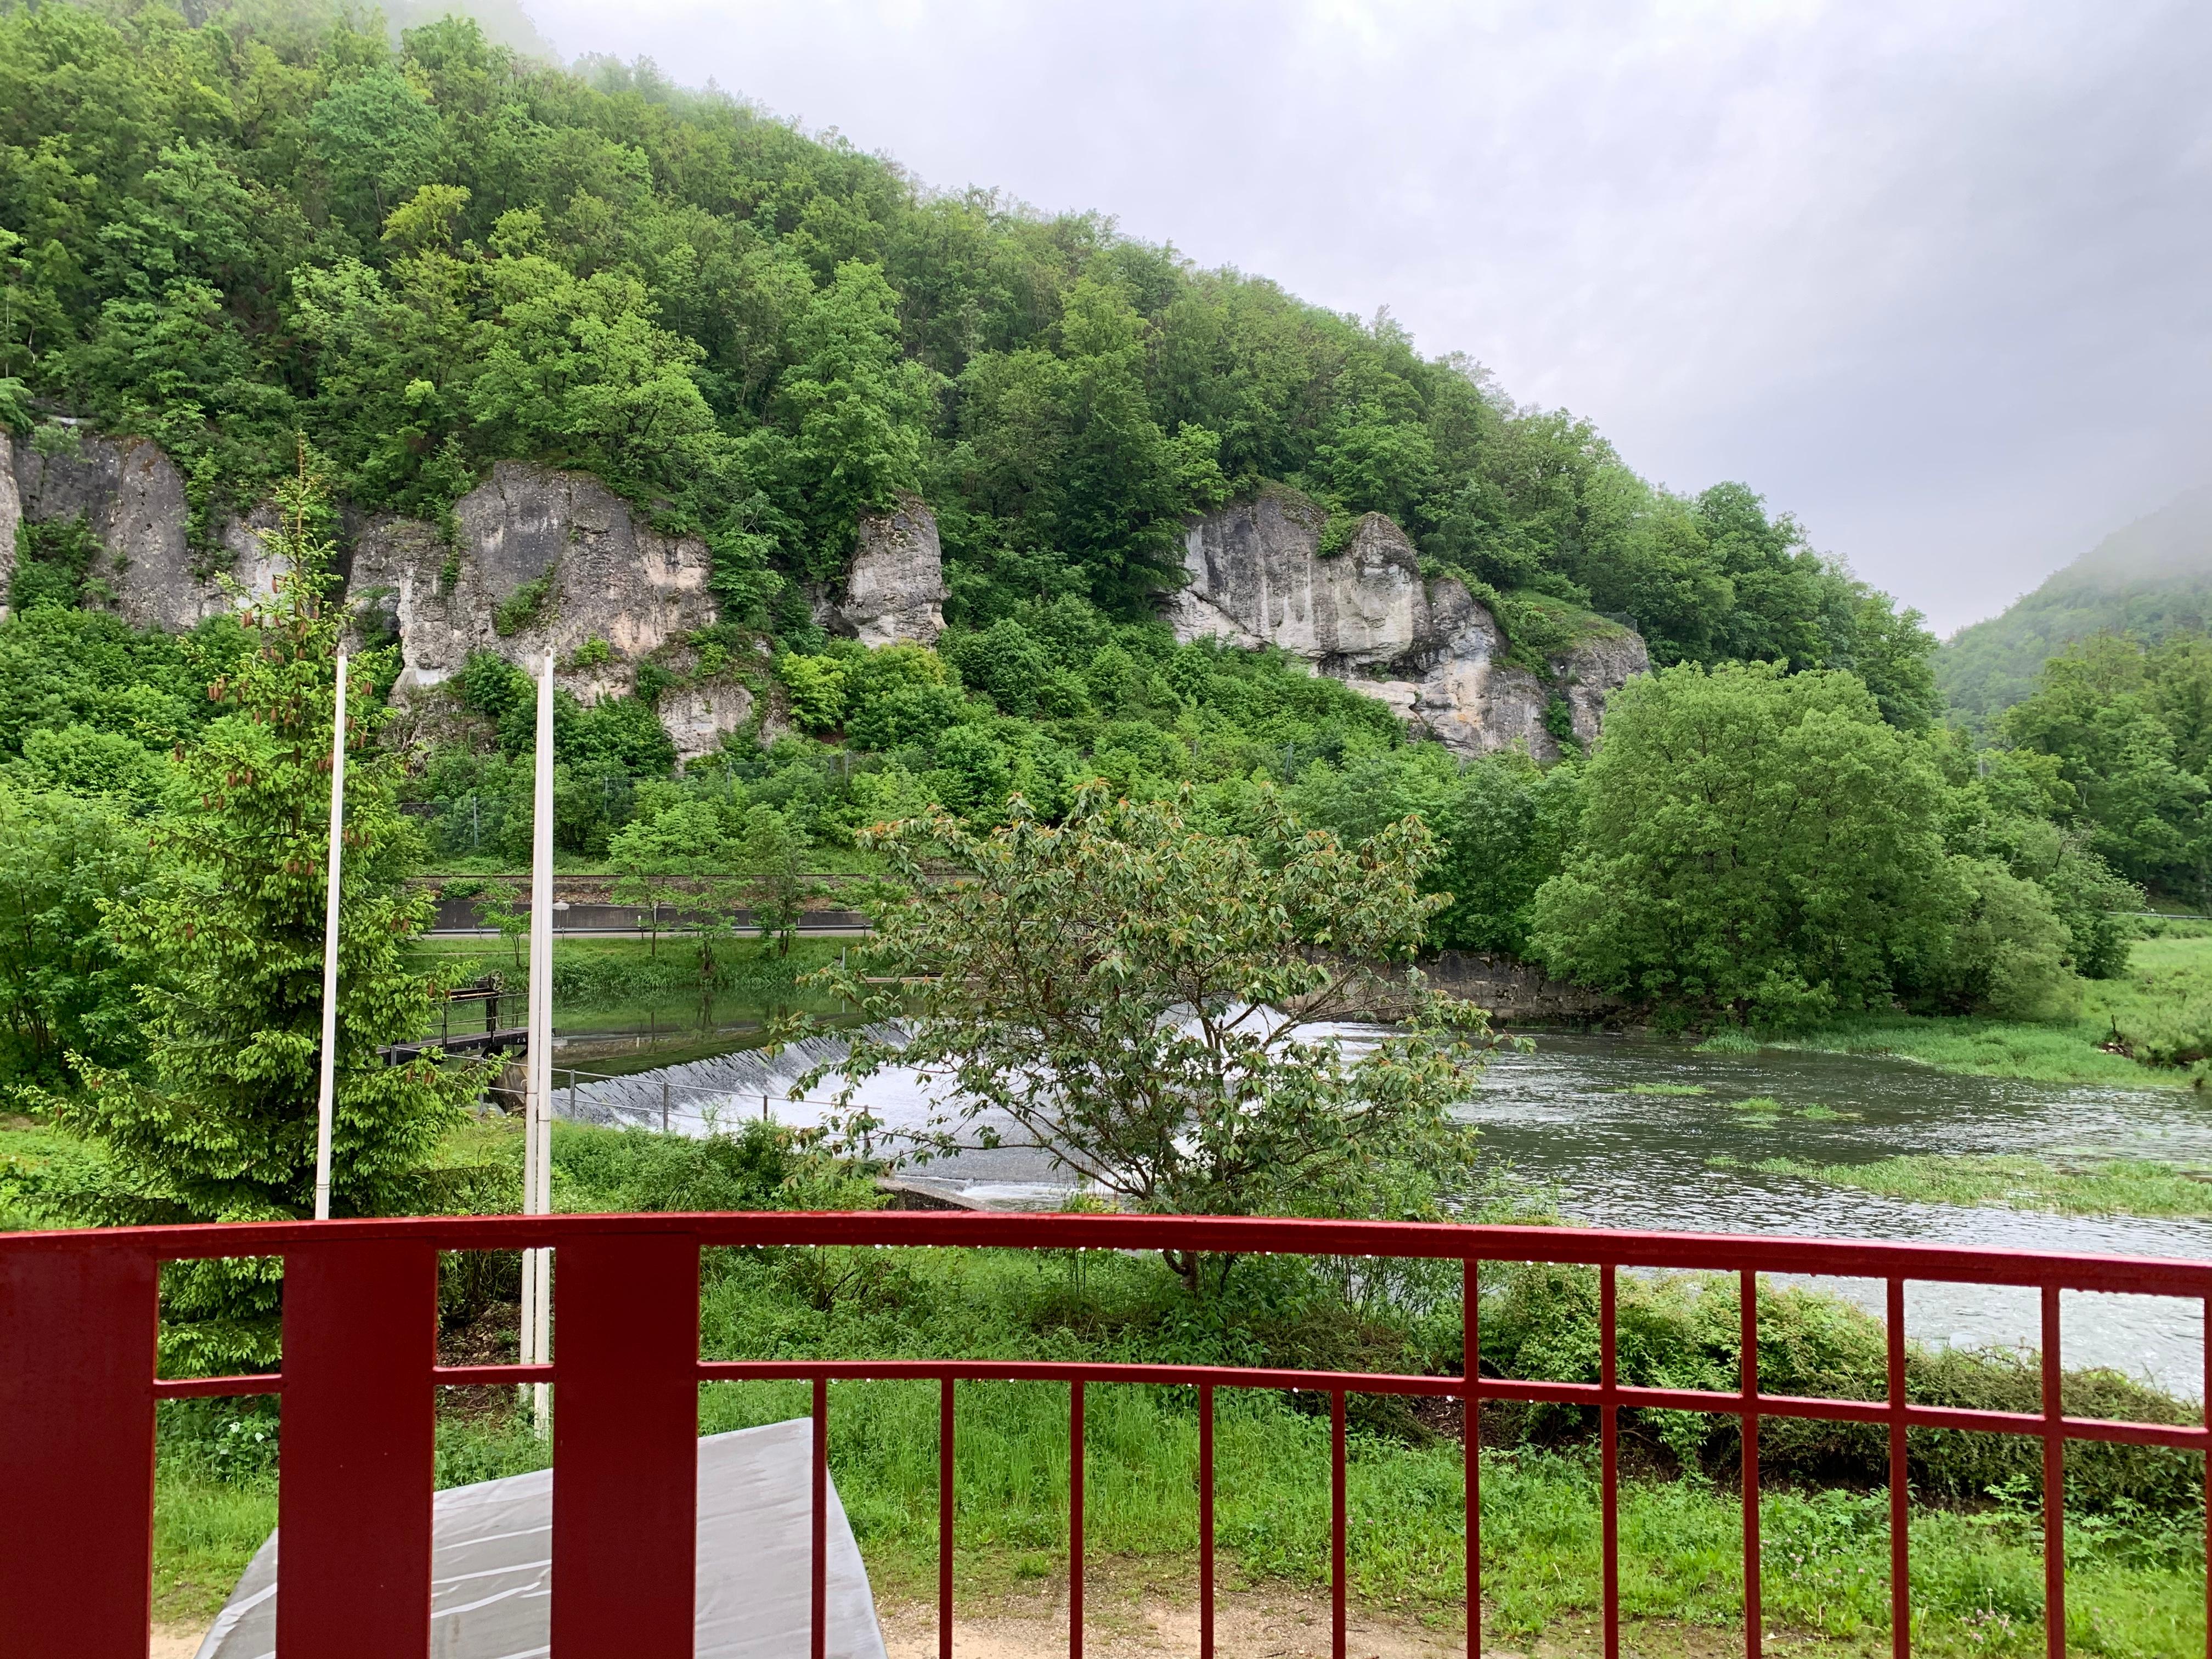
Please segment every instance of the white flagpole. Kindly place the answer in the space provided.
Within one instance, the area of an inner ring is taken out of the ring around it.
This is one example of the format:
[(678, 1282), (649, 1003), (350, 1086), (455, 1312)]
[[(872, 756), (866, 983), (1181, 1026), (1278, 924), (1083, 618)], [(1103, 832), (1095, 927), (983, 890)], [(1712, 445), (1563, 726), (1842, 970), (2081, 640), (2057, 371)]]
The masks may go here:
[(314, 1201), (315, 1219), (330, 1218), (332, 1176), (332, 1147), (335, 1095), (334, 1068), (336, 1043), (343, 818), (347, 717), (347, 657), (342, 649), (337, 654), (332, 750), (322, 1017)]
[[(537, 710), (530, 968), (528, 989), (524, 1210), (526, 1215), (550, 1212), (551, 1004), (553, 866), (553, 726), (555, 657), (549, 649), (541, 671)], [(550, 1251), (541, 1248), (524, 1252), (522, 1362), (544, 1364), (550, 1360)], [(531, 1384), (533, 1422), (540, 1436), (548, 1430), (549, 1393), (544, 1382)]]

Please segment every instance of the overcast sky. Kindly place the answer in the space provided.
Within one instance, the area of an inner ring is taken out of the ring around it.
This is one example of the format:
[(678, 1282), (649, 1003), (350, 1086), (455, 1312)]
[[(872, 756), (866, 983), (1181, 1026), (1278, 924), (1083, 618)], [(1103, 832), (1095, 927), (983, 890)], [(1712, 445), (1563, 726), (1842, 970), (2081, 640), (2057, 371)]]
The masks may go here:
[(2099, 538), (2212, 471), (2212, 6), (2193, 3), (1771, 0), (1771, 3), (1480, 3), (1479, 0), (1126, 0), (1103, 4), (866, 0), (525, 0), (558, 51), (651, 57), (680, 82), (707, 82), (892, 156), (930, 187), (993, 185), (1044, 210), (1095, 208), (1199, 261), (1271, 276), (1307, 300), (1364, 316), (1386, 305), (1430, 354), (1462, 349), (1490, 366), (1513, 397), (1589, 416), (1646, 475), (1683, 490), (1741, 477), (1806, 524), (1814, 544), (1925, 612), (1941, 633), (1994, 612)]

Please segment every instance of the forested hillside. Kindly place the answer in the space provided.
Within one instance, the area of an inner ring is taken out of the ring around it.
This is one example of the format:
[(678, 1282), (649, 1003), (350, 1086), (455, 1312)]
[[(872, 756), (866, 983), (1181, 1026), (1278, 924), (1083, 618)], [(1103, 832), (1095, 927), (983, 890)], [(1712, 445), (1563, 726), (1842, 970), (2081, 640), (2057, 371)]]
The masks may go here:
[[(289, 502), (283, 543), (344, 565), (404, 514), (433, 591), (453, 593), (471, 514), (519, 468), (669, 557), (694, 546), (714, 603), (657, 657), (593, 635), (562, 644), (555, 794), (558, 852), (647, 891), (682, 874), (744, 873), (751, 899), (794, 915), (810, 871), (866, 865), (857, 830), (938, 808), (982, 827), (1022, 802), (1049, 820), (1093, 777), (1140, 799), (1179, 794), (1206, 833), (1237, 834), (1285, 801), (1307, 821), (1357, 839), (1415, 815), (1440, 839), (1427, 945), (1511, 952), (1684, 1019), (1777, 1020), (1871, 1006), (2047, 1012), (2126, 954), (2108, 912), (2137, 902), (2099, 848), (2143, 880), (2182, 880), (2188, 860), (2140, 856), (2039, 761), (1980, 757), (1940, 730), (1928, 635), (1739, 482), (1681, 496), (1650, 485), (1571, 414), (1517, 406), (1465, 356), (1424, 356), (1384, 313), (1363, 323), (1121, 235), (1098, 216), (1042, 216), (984, 192), (932, 193), (895, 166), (633, 66), (526, 62), (453, 18), (406, 31), (297, 5), (222, 8), (197, 25), (152, 6), (48, 4), (0, 9), (0, 412), (21, 471), (94, 472), (94, 453), (174, 462), (193, 555), (219, 572), (272, 493)], [(143, 1060), (133, 1011), (165, 970), (106, 922), (121, 893), (198, 878), (175, 853), (227, 808), (179, 781), (238, 730), (241, 625), (218, 614), (181, 636), (135, 630), (115, 611), (116, 568), (88, 518), (25, 514), (0, 647), (0, 906), (21, 923), (26, 973), (0, 982), (15, 1067), (46, 1078)], [(1449, 748), (1415, 738), (1379, 681), (1328, 678), (1282, 652), (1176, 637), (1160, 607), (1184, 580), (1188, 527), (1238, 501), (1304, 526), (1306, 574), (1356, 562), (1420, 608), (1425, 583), (1503, 634), (1465, 678), (1523, 675), (1538, 739)], [(483, 645), (393, 698), (386, 738), (418, 867), (478, 875), (525, 858), (533, 730), (515, 640), (539, 617), (546, 583), (526, 580), (484, 606)], [(829, 634), (821, 605), (855, 560), (856, 524), (919, 497), (942, 541), (945, 628), (874, 646)], [(1613, 642), (1625, 738), (1591, 754), (1593, 694), (1558, 674), (1559, 651), (1600, 635)], [(679, 763), (664, 699), (743, 681), (746, 710)], [(271, 627), (331, 638), (313, 569)], [(371, 649), (362, 674), (382, 698), (398, 653)], [(376, 647), (375, 609), (354, 593), (349, 624)], [(287, 1018), (313, 1023), (313, 975)]]
[(523, 62), (453, 19), (408, 31), (395, 53), (380, 25), (308, 7), (224, 8), (198, 28), (160, 7), (46, 4), (0, 16), (0, 365), (21, 426), (34, 398), (159, 441), (187, 472), (199, 519), (258, 500), (303, 432), (330, 458), (342, 498), (435, 518), (497, 457), (553, 459), (587, 469), (712, 541), (726, 616), (805, 643), (810, 625), (797, 584), (840, 569), (856, 514), (911, 489), (935, 507), (945, 540), (954, 624), (978, 625), (1066, 595), (1130, 617), (1176, 574), (1182, 517), (1267, 479), (1299, 485), (1345, 526), (1370, 509), (1395, 517), (1431, 561), (1485, 583), (1634, 618), (1659, 661), (1759, 658), (1858, 669), (1911, 720), (1928, 714), (1913, 629), (1887, 603), (1808, 551), (1798, 527), (1737, 483), (1683, 498), (1647, 486), (1588, 425), (1563, 412), (1520, 410), (1465, 357), (1425, 358), (1385, 314), (1367, 324), (1303, 305), (1263, 278), (1199, 269), (1090, 215), (1043, 217), (985, 192), (928, 193), (890, 161), (807, 137), (732, 100), (678, 89), (647, 68), (595, 62), (572, 74)]
[(1951, 708), (1972, 721), (1986, 721), (2030, 695), (2043, 664), (2072, 642), (2101, 633), (2124, 633), (2153, 646), (2173, 634), (2203, 630), (2212, 616), (2212, 486), (2202, 486), (2113, 534), (1996, 617), (1966, 628), (1942, 645), (1935, 659), (1937, 680)]

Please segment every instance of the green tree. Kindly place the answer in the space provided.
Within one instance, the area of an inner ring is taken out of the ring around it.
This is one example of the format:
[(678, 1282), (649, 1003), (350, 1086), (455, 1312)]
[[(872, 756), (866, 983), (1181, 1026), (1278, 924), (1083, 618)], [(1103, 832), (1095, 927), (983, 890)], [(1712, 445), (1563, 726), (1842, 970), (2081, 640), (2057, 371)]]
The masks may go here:
[(610, 839), (607, 855), (618, 873), (613, 893), (617, 902), (650, 907), (651, 954), (656, 954), (663, 907), (672, 910), (687, 902), (696, 908), (708, 902), (700, 893), (700, 879), (728, 872), (733, 854), (719, 814), (708, 801), (679, 800), (657, 814), (640, 814)]
[(75, 1081), (74, 1065), (125, 1065), (138, 1054), (131, 965), (102, 928), (105, 908), (125, 900), (143, 878), (146, 863), (145, 832), (111, 800), (21, 792), (0, 780), (0, 1075), (56, 1085)]
[(808, 873), (811, 850), (809, 838), (783, 813), (767, 805), (755, 805), (747, 811), (735, 843), (735, 862), (742, 878), (738, 886), (763, 939), (776, 938), (779, 956), (787, 955), (807, 903), (824, 890)]
[[(2069, 796), (2056, 805), (2060, 818), (2086, 831), (2090, 848), (2130, 880), (2195, 897), (2205, 893), (2212, 866), (2212, 822), (2207, 822), (2212, 785), (2182, 766), (2142, 650), (2132, 639), (2105, 634), (2081, 642), (2046, 662), (2034, 693), (2005, 713), (1998, 726), (2003, 742), (2054, 760)], [(2175, 696), (2183, 695), (2182, 676), (2176, 674)]]
[[(1433, 1214), (1469, 1177), (1472, 1135), (1450, 1116), (1496, 1043), (1480, 1009), (1432, 994), (1403, 963), (1441, 901), (1419, 892), (1435, 842), (1417, 822), (1401, 823), (1353, 848), (1267, 810), (1252, 836), (1218, 836), (1194, 829), (1182, 805), (1131, 803), (1094, 783), (1082, 790), (1061, 826), (1042, 824), (1017, 800), (1005, 825), (980, 835), (943, 813), (867, 832), (910, 888), (907, 901), (878, 910), (877, 933), (854, 964), (819, 974), (816, 981), (881, 1018), (903, 1018), (901, 1037), (859, 1036), (847, 1057), (803, 1080), (842, 1073), (848, 1090), (886, 1066), (913, 1067), (945, 1085), (947, 1106), (912, 1148), (925, 1156), (1024, 1137), (1062, 1165), (1140, 1210), (1223, 1213)], [(1325, 1027), (1371, 1005), (1392, 998), (1406, 1021), (1373, 1047), (1352, 1052), (1328, 1036)], [(1178, 1257), (1174, 1265), (1195, 1282), (1200, 1263)]]
[[(344, 610), (332, 604), (326, 505), (303, 452), (301, 472), (281, 490), (283, 525), (270, 550), (290, 563), (273, 599), (246, 618), (249, 648), (209, 690), (226, 710), (179, 759), (179, 787), (156, 828), (150, 878), (109, 911), (109, 930), (118, 946), (159, 973), (139, 990), (147, 1054), (143, 1076), (95, 1067), (60, 1118), (105, 1151), (95, 1181), (64, 1198), (82, 1219), (108, 1224), (288, 1218), (313, 1211), (333, 668)], [(374, 663), (352, 680), (340, 951), (332, 1213), (403, 1213), (434, 1206), (440, 1191), (432, 1152), (481, 1085), (481, 1068), (425, 1059), (389, 1065), (379, 1051), (424, 1029), (436, 986), (405, 966), (407, 942), (428, 924), (430, 902), (403, 885), (417, 849), (413, 829), (395, 808), (399, 760), (375, 743), (386, 714), (370, 695)], [(276, 1358), (281, 1269), (273, 1264), (206, 1262), (164, 1270), (165, 1358), (175, 1368), (267, 1366)]]
[(1873, 698), (1853, 676), (1831, 672), (1787, 676), (1773, 664), (1711, 670), (1684, 665), (1629, 684), (1609, 703), (1607, 737), (1586, 769), (1581, 832), (1565, 869), (1537, 894), (1532, 932), (1534, 948), (1554, 973), (1636, 997), (1757, 1019), (1779, 1019), (1864, 1006), (1887, 998), (1899, 979), (1941, 953), (1961, 903), (1942, 838), (1944, 781), (1923, 744), (1883, 722)]
[(927, 371), (901, 356), (895, 295), (878, 266), (848, 260), (810, 304), (796, 331), (797, 360), (781, 378), (774, 399), (779, 424), (762, 428), (748, 441), (749, 463), (764, 478), (790, 518), (805, 527), (806, 545), (796, 550), (799, 568), (812, 577), (836, 576), (849, 559), (860, 515), (889, 508), (900, 495), (920, 487), (922, 423), (930, 412)]

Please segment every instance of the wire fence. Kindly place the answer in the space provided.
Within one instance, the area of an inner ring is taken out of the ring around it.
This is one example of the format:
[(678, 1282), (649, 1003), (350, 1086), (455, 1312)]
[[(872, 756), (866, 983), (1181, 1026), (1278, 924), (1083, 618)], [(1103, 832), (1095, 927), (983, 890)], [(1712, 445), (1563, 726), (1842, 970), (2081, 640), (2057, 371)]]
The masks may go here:
[(783, 1045), (773, 1054), (750, 1048), (641, 1073), (617, 1074), (555, 1066), (553, 1112), (561, 1120), (605, 1127), (647, 1127), (668, 1133), (711, 1133), (752, 1119), (775, 1122), (794, 1108), (811, 1123), (840, 1109), (839, 1102), (799, 1092), (796, 1080), (817, 1064), (842, 1059), (849, 1048), (837, 1037), (817, 1037)]

